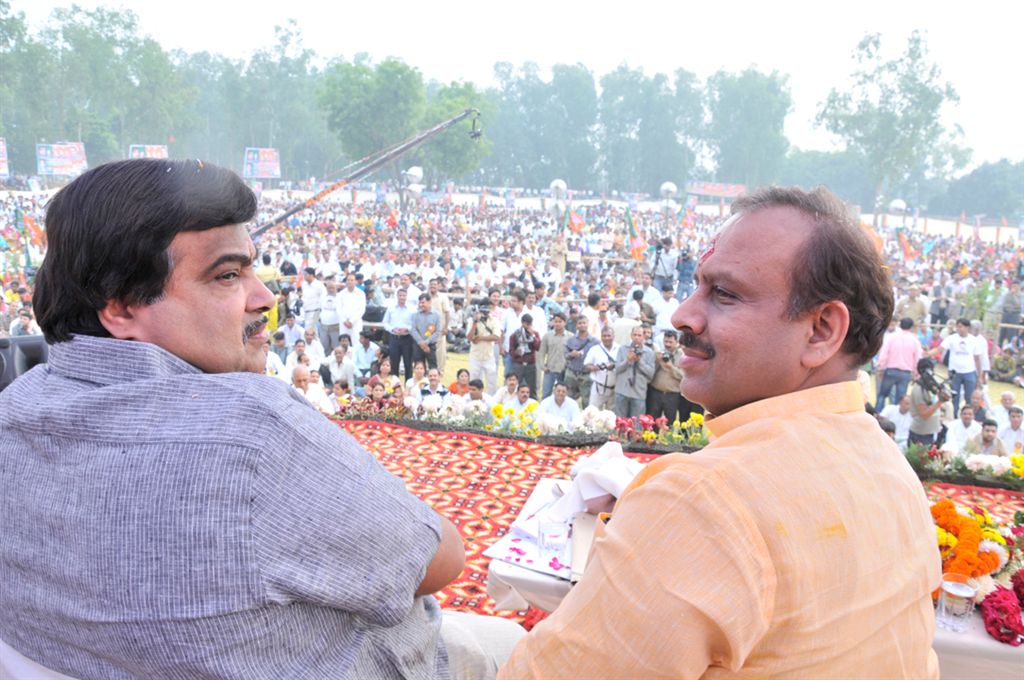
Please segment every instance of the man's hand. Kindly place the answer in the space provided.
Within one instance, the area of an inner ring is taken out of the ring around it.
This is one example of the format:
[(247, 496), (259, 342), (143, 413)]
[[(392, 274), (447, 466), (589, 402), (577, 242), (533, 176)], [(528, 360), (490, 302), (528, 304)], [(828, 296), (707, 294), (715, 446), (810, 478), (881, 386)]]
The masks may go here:
[(425, 342), (421, 342), (420, 344), (419, 342), (419, 346), (422, 351), (427, 352), (429, 351), (429, 344)]

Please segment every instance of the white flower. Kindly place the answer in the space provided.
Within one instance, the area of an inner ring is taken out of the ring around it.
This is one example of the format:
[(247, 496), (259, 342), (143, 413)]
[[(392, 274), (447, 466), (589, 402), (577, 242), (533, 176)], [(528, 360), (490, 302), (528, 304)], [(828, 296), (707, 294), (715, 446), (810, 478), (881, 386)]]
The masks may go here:
[(466, 411), (467, 415), (482, 415), (490, 412), (486, 403), (482, 400), (471, 400), (466, 407)]
[(965, 466), (970, 470), (974, 472), (988, 472), (995, 476), (1000, 476), (1010, 471), (1011, 464), (1008, 458), (1000, 456), (981, 454), (975, 454), (967, 457), (965, 461)]
[(561, 418), (552, 414), (545, 413), (538, 416), (536, 420), (536, 424), (541, 433), (545, 435), (556, 434), (566, 429), (566, 422)]
[(443, 407), (443, 400), (440, 395), (432, 394), (423, 398), (421, 402), (421, 406), (424, 412), (429, 414), (438, 412)]
[(615, 429), (616, 417), (614, 412), (606, 410), (602, 410), (594, 417), (594, 426), (598, 431), (609, 432), (613, 431)]
[(407, 396), (403, 399), (403, 403), (405, 407), (412, 411), (415, 411), (417, 404), (417, 399), (413, 396)]
[(976, 589), (976, 597), (975, 601), (979, 603), (983, 601), (985, 597), (996, 589), (997, 584), (993, 578), (989, 575), (969, 579), (968, 584)]

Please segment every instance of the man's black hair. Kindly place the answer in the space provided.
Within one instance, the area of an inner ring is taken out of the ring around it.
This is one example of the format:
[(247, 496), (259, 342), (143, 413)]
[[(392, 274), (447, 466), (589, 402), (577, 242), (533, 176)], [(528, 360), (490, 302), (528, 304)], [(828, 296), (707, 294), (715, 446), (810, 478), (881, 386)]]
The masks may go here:
[(132, 305), (149, 305), (161, 299), (173, 265), (168, 249), (176, 234), (248, 222), (256, 213), (256, 200), (252, 191), (230, 170), (190, 160), (137, 159), (105, 164), (89, 170), (62, 189), (51, 199), (46, 216), (48, 251), (37, 275), (34, 300), (40, 326), (49, 344), (71, 340), (72, 333), (108, 338), (110, 334), (99, 320), (98, 313), (111, 299)]
[(474, 387), (481, 390), (484, 388), (484, 384), (482, 380), (478, 379), (471, 379), (468, 384), (470, 387)]
[(903, 330), (909, 330), (913, 327), (914, 323), (913, 319), (908, 317), (903, 317), (899, 323), (899, 327)]
[(264, 265), (270, 265), (272, 260), (270, 254), (268, 253), (264, 253), (261, 258)]
[(644, 295), (643, 291), (638, 289), (639, 290), (634, 290), (631, 297), (635, 301), (639, 301), (643, 300)]

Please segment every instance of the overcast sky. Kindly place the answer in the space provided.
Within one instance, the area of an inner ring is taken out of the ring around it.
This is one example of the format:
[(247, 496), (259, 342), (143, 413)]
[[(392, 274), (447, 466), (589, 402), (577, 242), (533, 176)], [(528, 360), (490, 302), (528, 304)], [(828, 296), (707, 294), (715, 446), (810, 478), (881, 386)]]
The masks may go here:
[[(643, 0), (609, 3), (515, 1), (439, 2), (392, 0), (384, 2), (223, 2), (191, 0), (136, 0), (132, 2), (78, 0), (79, 6), (126, 6), (138, 14), (141, 29), (168, 49), (203, 50), (240, 58), (273, 43), (274, 26), (296, 18), (307, 45), (323, 57), (351, 56), (366, 51), (378, 60), (393, 55), (420, 69), (426, 79), (470, 80), (484, 87), (493, 84), (493, 63), (532, 61), (545, 68), (557, 63), (584, 63), (598, 78), (623, 62), (651, 74), (685, 68), (703, 79), (720, 69), (738, 71), (750, 66), (787, 73), (795, 107), (785, 126), (791, 143), (805, 149), (838, 149), (838, 140), (812, 124), (816, 111), (832, 87), (846, 88), (854, 63), (851, 56), (858, 41), (866, 32), (881, 32), (885, 51), (894, 56), (901, 52), (912, 29), (924, 30), (931, 56), (962, 98), (946, 117), (963, 128), (965, 144), (974, 150), (972, 164), (1004, 158), (1024, 161), (1024, 49), (1024, 3), (1020, 0), (961, 2), (905, 0), (836, 2), (757, 1), (675, 2)], [(33, 29), (42, 26), (53, 8), (71, 4), (55, 0), (12, 0), (13, 8), (26, 14)]]

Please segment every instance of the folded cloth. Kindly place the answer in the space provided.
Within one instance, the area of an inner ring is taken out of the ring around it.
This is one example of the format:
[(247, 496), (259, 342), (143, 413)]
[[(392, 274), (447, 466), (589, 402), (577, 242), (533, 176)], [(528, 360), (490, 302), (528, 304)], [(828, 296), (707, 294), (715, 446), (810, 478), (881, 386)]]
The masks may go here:
[(577, 512), (589, 512), (593, 514), (610, 510), (617, 499), (643, 467), (642, 464), (625, 456), (619, 442), (608, 442), (591, 455), (581, 457), (573, 467), (571, 474), (573, 480), (570, 488), (554, 503), (544, 511), (545, 517), (553, 521), (568, 521)]

